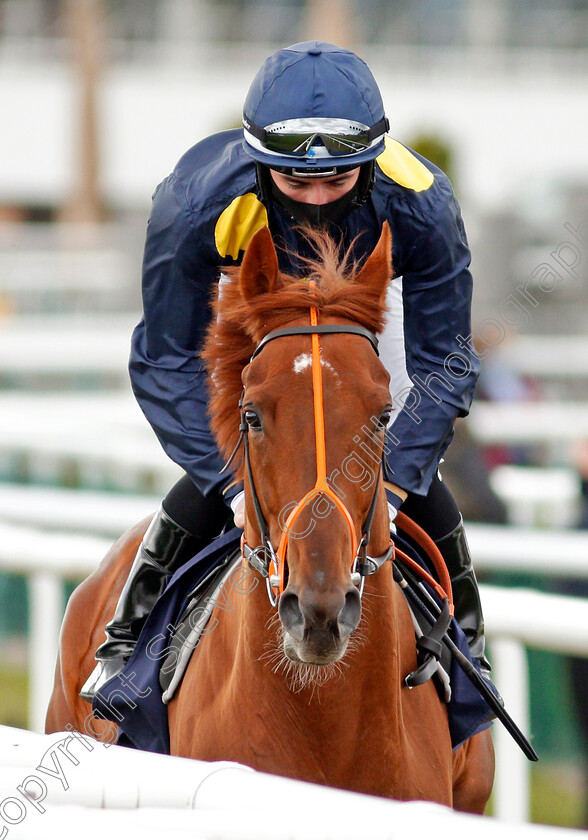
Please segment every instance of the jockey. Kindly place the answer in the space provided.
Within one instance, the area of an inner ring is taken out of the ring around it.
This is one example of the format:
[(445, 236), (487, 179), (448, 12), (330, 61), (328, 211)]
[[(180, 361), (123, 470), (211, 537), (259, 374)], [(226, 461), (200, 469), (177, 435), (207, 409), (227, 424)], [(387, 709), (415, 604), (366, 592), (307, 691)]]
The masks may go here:
[(267, 59), (251, 84), (244, 106), (243, 128), (218, 133), (191, 147), (155, 192), (147, 233), (143, 267), (144, 317), (133, 332), (130, 373), (135, 396), (169, 457), (185, 470), (185, 474), (166, 496), (145, 535), (107, 631), (107, 639), (97, 651), (98, 665), (80, 693), (89, 700), (106, 681), (120, 672), (131, 654), (144, 621), (171, 574), (218, 535), (234, 511), (236, 525), (244, 527), (242, 493), (226, 472), (210, 430), (207, 414), (207, 375), (198, 354), (211, 315), (210, 298), (224, 267), (238, 264), (254, 233), (267, 224), (279, 249), (280, 268), (292, 274), (303, 272), (299, 258), (311, 255), (299, 225), (326, 226), (359, 261), (373, 251), (385, 220), (392, 228), (394, 279), (387, 294), (388, 322), (380, 341), (381, 357), (390, 374), (395, 419), (388, 430), (385, 465), (391, 520), (401, 506), (438, 544), (452, 578), (456, 616), (466, 634), (472, 654), (485, 669), (483, 619), (477, 584), (458, 507), (437, 468), (452, 437), (455, 419), (468, 413), (478, 372), (478, 358), (471, 346), (470, 310), (471, 294), (470, 255), (460, 211), (445, 173), (389, 136), (380, 90), (366, 64), (353, 52), (315, 40), (279, 50)]

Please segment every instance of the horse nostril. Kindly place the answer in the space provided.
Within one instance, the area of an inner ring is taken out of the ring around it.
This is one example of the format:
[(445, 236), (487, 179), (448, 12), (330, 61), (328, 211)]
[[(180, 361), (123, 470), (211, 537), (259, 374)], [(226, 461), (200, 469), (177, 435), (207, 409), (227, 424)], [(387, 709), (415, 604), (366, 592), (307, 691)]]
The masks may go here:
[(304, 619), (300, 609), (298, 596), (292, 592), (284, 592), (280, 598), (278, 608), (279, 617), (284, 627), (297, 641), (302, 641), (304, 634)]
[(346, 633), (352, 633), (358, 626), (361, 616), (361, 598), (359, 592), (355, 586), (345, 594), (345, 603), (338, 616), (338, 621), (340, 628), (344, 628)]

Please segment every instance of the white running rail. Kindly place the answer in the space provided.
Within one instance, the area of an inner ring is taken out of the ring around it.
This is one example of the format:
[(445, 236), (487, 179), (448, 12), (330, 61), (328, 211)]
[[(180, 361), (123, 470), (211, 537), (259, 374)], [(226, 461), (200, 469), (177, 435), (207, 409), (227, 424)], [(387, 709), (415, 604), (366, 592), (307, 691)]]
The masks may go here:
[[(31, 621), (29, 644), (30, 692), (29, 722), (32, 730), (43, 731), (45, 711), (53, 682), (54, 664), (63, 609), (62, 580), (81, 579), (94, 570), (118, 533), (154, 511), (158, 502), (158, 497), (130, 497), (69, 491), (30, 490), (21, 488), (3, 509), (13, 522), (0, 521), (0, 569), (25, 575), (29, 582)], [(482, 588), (488, 638), (490, 642), (495, 680), (515, 721), (528, 734), (528, 691), (525, 646), (588, 657), (588, 601), (518, 589), (487, 587)], [(580, 532), (547, 532), (496, 526), (468, 525), (468, 533), (477, 568), (503, 568), (554, 573), (580, 578), (588, 576), (588, 535)], [(494, 725), (497, 754), (497, 779), (495, 791), (495, 811), (501, 819), (521, 822), (529, 819), (529, 763), (500, 725)], [(11, 486), (0, 487), (0, 504), (10, 496)], [(40, 501), (44, 494), (54, 502), (46, 508)], [(52, 531), (47, 529), (48, 524), (65, 530)], [(35, 527), (25, 524), (27, 517), (35, 522)], [(553, 568), (553, 556), (558, 556), (557, 569)]]
[(227, 762), (207, 762), (143, 753), (94, 741), (82, 735), (66, 732), (43, 735), (0, 726), (0, 839), (35, 840), (42, 835), (74, 840), (82, 830), (85, 840), (98, 840), (106, 836), (139, 836), (145, 840), (158, 840), (163, 836), (197, 836), (202, 840), (387, 840), (404, 840), (412, 836), (433, 836), (442, 840), (464, 837), (492, 840), (498, 835), (505, 840), (578, 840), (584, 834), (568, 829), (539, 827), (462, 814), (432, 803), (392, 801), (265, 774), (239, 764)]

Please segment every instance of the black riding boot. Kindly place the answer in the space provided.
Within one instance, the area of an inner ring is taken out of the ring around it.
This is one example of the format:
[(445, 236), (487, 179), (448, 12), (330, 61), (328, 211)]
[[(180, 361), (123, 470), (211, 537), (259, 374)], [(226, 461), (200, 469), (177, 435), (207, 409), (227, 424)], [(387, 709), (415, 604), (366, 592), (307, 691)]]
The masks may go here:
[(153, 606), (165, 588), (168, 578), (184, 563), (204, 547), (206, 541), (189, 533), (172, 520), (161, 505), (144, 536), (117, 604), (113, 618), (106, 626), (107, 640), (97, 649), (96, 656), (98, 664), (80, 691), (80, 696), (90, 702), (105, 683), (122, 670), (132, 653), (141, 630)]
[(479, 590), (465, 533), (462, 519), (455, 529), (436, 543), (446, 563), (452, 583), (455, 617), (465, 634), (472, 657), (480, 662), (483, 672), (490, 673), (491, 667), (485, 656), (484, 622)]

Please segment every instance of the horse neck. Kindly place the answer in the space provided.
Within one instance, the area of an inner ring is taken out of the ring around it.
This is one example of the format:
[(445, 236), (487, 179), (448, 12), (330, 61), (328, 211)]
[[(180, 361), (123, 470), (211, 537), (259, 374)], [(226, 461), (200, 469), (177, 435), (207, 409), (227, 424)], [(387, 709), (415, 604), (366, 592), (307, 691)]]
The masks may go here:
[(363, 599), (362, 619), (357, 632), (362, 635), (365, 641), (363, 648), (370, 655), (361, 659), (375, 657), (382, 663), (392, 660), (397, 664), (397, 668), (409, 670), (408, 666), (414, 653), (414, 629), (404, 596), (398, 586), (394, 583), (391, 566), (387, 564), (383, 569), (367, 579)]

